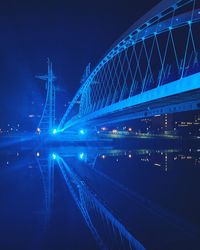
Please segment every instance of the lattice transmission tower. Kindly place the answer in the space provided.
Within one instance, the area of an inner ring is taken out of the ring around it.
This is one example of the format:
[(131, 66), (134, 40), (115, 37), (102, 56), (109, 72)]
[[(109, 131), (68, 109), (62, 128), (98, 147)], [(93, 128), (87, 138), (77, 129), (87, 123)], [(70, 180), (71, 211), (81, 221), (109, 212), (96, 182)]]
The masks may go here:
[(45, 81), (46, 84), (45, 87), (47, 91), (46, 95), (46, 99), (42, 115), (39, 123), (37, 128), (37, 132), (42, 134), (53, 133), (55, 129), (55, 111), (56, 95), (56, 91), (55, 84), (54, 83), (56, 78), (53, 72), (52, 66), (52, 62), (51, 62), (48, 57), (48, 62), (47, 60), (48, 66), (48, 71), (47, 75), (40, 75), (35, 77), (39, 79)]

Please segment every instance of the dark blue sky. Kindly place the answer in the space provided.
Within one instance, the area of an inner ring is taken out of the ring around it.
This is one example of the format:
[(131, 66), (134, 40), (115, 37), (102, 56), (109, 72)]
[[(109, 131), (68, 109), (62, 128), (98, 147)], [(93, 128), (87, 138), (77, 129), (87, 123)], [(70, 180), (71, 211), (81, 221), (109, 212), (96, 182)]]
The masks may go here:
[(109, 48), (115, 40), (119, 38), (135, 21), (155, 5), (160, 0), (143, 0), (137, 1), (133, 0), (113, 1), (106, 0), (98, 1), (55, 0), (31, 1), (18, 1), (14, 0), (1, 2), (0, 15), (0, 29), (1, 33), (0, 48), (0, 103), (1, 121), (8, 122), (20, 121), (24, 119), (29, 111), (30, 99), (30, 92), (35, 91), (40, 96), (39, 82), (33, 77), (39, 73), (46, 72), (46, 58), (50, 57), (55, 66), (55, 72), (58, 77), (57, 84), (66, 90), (66, 98), (71, 99), (78, 88), (80, 79), (86, 65), (91, 62), (93, 68), (98, 61)]

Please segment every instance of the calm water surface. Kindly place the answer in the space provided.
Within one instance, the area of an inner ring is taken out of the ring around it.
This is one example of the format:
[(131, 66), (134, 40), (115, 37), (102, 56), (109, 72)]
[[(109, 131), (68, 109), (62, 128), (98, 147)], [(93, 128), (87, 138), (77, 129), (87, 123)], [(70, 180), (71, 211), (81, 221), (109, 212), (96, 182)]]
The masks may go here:
[(199, 193), (200, 187), (200, 149), (196, 147), (190, 147), (170, 149), (152, 149), (127, 147), (123, 149), (109, 147), (88, 147), (70, 146), (37, 148), (32, 149), (24, 145), (0, 150), (0, 250), (24, 250), (35, 249), (47, 250), (113, 249), (200, 249), (200, 197)]

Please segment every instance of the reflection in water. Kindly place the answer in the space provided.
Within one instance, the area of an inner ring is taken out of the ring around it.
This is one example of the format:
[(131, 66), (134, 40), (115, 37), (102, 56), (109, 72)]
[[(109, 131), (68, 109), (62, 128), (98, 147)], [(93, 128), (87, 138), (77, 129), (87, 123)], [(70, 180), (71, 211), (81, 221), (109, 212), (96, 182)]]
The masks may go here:
[[(64, 177), (67, 185), (72, 195), (84, 218), (86, 222), (94, 237), (98, 243), (101, 249), (111, 249), (111, 247), (114, 249), (144, 249), (140, 242), (137, 241), (128, 231), (117, 219), (105, 206), (89, 188), (85, 182), (73, 171), (63, 159), (64, 158), (58, 157), (58, 163)], [(97, 228), (100, 222), (100, 226), (97, 230)], [(115, 241), (112, 240), (115, 239)]]
[[(152, 242), (149, 247), (148, 243), (143, 245), (143, 240), (138, 232), (139, 239), (127, 228), (127, 224), (134, 229), (134, 220), (129, 223), (122, 223), (122, 220), (117, 212), (117, 207), (113, 210), (107, 200), (105, 200), (106, 196), (105, 190), (99, 190), (98, 186), (98, 182), (108, 188), (110, 193), (113, 188), (117, 192), (119, 200), (127, 196), (129, 201), (127, 205), (134, 208), (133, 212), (138, 213), (137, 209), (145, 216), (153, 217), (153, 222), (158, 223), (164, 234), (170, 229), (169, 238), (171, 238), (170, 233), (176, 237), (183, 237), (186, 235), (190, 240), (198, 239), (199, 235), (199, 228), (175, 213), (164, 207), (145, 195), (131, 188), (119, 181), (111, 175), (107, 174), (104, 165), (104, 171), (97, 166), (97, 162), (104, 162), (107, 160), (118, 163), (124, 158), (129, 160), (133, 160), (137, 163), (146, 164), (150, 166), (168, 171), (168, 167), (173, 165), (172, 163), (192, 161), (193, 166), (200, 166), (199, 149), (190, 149), (186, 152), (181, 152), (175, 149), (171, 150), (145, 150), (147, 149), (134, 150), (105, 148), (100, 150), (97, 148), (78, 148), (71, 147), (67, 148), (60, 148), (58, 152), (49, 154), (48, 157), (36, 157), (38, 164), (42, 176), (45, 195), (46, 221), (49, 220), (51, 209), (53, 202), (53, 184), (55, 163), (58, 165), (71, 194), (94, 238), (101, 249), (145, 249), (144, 246), (151, 249)], [(142, 225), (143, 217), (141, 220), (141, 231), (146, 230), (146, 224)], [(80, 164), (84, 164), (84, 170), (80, 168)], [(161, 241), (166, 236), (159, 235)], [(94, 178), (94, 182), (90, 181)]]
[[(47, 249), (96, 250), (95, 239), (100, 249), (158, 249), (162, 250), (175, 249), (200, 249), (200, 221), (199, 212), (200, 206), (199, 193), (200, 185), (199, 181), (200, 169), (200, 149), (193, 147), (185, 150), (173, 149), (118, 149), (110, 147), (99, 148), (95, 147), (77, 147), (72, 147), (36, 148), (32, 155), (32, 149), (24, 147), (20, 150), (17, 148), (0, 152), (0, 175), (1, 195), (0, 232), (5, 242), (0, 242), (0, 249), (31, 249), (19, 242), (20, 237), (29, 239), (27, 244), (32, 244), (33, 249), (43, 250)], [(5, 228), (14, 228), (14, 224), (18, 229), (13, 229), (13, 234)], [(74, 245), (77, 237), (81, 243)], [(27, 231), (31, 224), (31, 232)], [(45, 232), (43, 229), (45, 218)], [(7, 247), (12, 243), (12, 247)], [(60, 235), (64, 235), (62, 239)]]
[(47, 158), (45, 157), (39, 157), (40, 155), (38, 151), (36, 154), (36, 160), (38, 164), (39, 169), (42, 177), (43, 186), (44, 190), (44, 194), (45, 212), (45, 223), (47, 227), (50, 218), (53, 200), (54, 190), (53, 191), (54, 177), (54, 166), (55, 154), (51, 155), (50, 154)]

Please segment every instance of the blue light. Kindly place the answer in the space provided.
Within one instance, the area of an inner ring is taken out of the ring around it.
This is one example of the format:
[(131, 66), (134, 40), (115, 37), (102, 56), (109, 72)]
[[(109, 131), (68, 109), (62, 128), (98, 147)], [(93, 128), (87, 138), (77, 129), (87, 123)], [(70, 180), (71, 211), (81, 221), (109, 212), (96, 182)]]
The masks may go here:
[(57, 133), (57, 129), (53, 129), (53, 134), (56, 134)]
[(88, 160), (87, 159), (87, 155), (85, 153), (81, 152), (78, 156), (79, 160), (84, 161)]
[(56, 154), (52, 154), (52, 159), (55, 160), (56, 160), (57, 157)]
[(79, 156), (80, 159), (82, 160), (84, 157), (84, 153), (81, 153)]
[(87, 132), (86, 131), (82, 129), (78, 132), (82, 135), (83, 135)]

